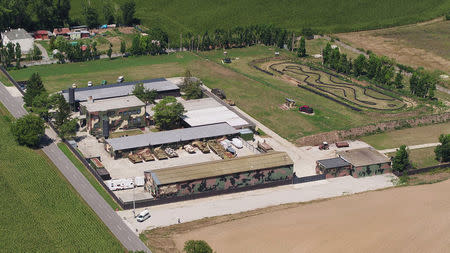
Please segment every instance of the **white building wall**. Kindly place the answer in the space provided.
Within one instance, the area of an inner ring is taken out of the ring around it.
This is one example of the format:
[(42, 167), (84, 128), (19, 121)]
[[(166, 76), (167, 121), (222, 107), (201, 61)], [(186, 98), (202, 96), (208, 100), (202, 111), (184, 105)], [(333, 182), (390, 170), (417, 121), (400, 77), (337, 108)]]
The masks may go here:
[(14, 46), (17, 42), (21, 47), (22, 54), (28, 54), (34, 46), (34, 38), (25, 39), (13, 40), (8, 40), (10, 39), (2, 34), (3, 44), (5, 46), (10, 42), (14, 44)]

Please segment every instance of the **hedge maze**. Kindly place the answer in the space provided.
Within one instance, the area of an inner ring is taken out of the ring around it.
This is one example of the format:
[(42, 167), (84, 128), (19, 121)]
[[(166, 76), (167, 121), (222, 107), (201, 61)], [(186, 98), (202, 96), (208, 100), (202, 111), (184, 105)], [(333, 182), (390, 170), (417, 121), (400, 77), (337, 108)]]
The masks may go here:
[(295, 80), (299, 88), (302, 88), (344, 105), (353, 110), (360, 111), (364, 109), (368, 109), (390, 111), (399, 110), (407, 105), (399, 99), (384, 93), (384, 92), (369, 86), (361, 86), (346, 80), (339, 76), (331, 73), (327, 73), (316, 68), (288, 61), (281, 61), (267, 62), (266, 58), (264, 61), (257, 61), (252, 63), (254, 68), (266, 74), (286, 76), (291, 80)]

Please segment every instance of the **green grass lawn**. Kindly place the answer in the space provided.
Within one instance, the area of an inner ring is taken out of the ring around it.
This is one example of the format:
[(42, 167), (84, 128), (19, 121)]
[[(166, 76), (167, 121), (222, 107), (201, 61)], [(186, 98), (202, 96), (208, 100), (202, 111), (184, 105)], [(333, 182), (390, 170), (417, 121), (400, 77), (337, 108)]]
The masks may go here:
[(2, 192), (2, 213), (0, 217), (1, 230), (0, 235), (1, 252), (122, 252), (125, 250), (108, 229), (83, 200), (41, 150), (33, 150), (16, 144), (10, 131), (10, 122), (13, 117), (5, 116), (6, 110), (0, 103), (0, 181)]
[(450, 134), (450, 122), (446, 122), (448, 123), (437, 124), (420, 127), (403, 129), (367, 136), (360, 138), (362, 141), (366, 142), (371, 145), (375, 148), (381, 150), (383, 149), (396, 148), (404, 144), (408, 146), (411, 145), (416, 145), (428, 143), (437, 143), (440, 134)]
[(3, 72), (0, 71), (0, 82), (4, 84), (6, 86), (13, 86), (13, 85), (9, 79), (5, 76)]
[(96, 179), (90, 172), (82, 163), (72, 152), (64, 143), (58, 143), (58, 146), (60, 149), (86, 178), (97, 191), (114, 210), (118, 209), (122, 209), (120, 207), (100, 184)]
[[(423, 1), (417, 0), (403, 1), (381, 0), (377, 1), (363, 0), (356, 1), (350, 0), (339, 1), (325, 0), (283, 1), (253, 0), (242, 1), (234, 0), (211, 1), (203, 0), (191, 1), (175, 0), (171, 1), (157, 0), (137, 0), (136, 16), (141, 20), (142, 24), (148, 27), (160, 27), (168, 32), (172, 41), (179, 41), (179, 34), (188, 32), (201, 33), (207, 30), (211, 33), (218, 28), (226, 28), (258, 24), (273, 24), (283, 28), (299, 31), (304, 27), (311, 27), (328, 32), (359, 30), (411, 23), (429, 19), (442, 15), (450, 9), (450, 2), (445, 0), (433, 0)], [(72, 9), (70, 13), (72, 17), (82, 18), (82, 0), (71, 0)], [(101, 11), (103, 1), (90, 1), (95, 6)], [(122, 0), (113, 0), (116, 9)]]
[[(410, 160), (415, 168), (423, 168), (438, 165), (439, 163), (435, 158), (435, 153), (434, 151), (435, 147), (431, 147), (430, 148), (426, 148), (410, 150), (409, 151)], [(386, 154), (388, 157), (395, 156), (395, 152), (391, 153)]]

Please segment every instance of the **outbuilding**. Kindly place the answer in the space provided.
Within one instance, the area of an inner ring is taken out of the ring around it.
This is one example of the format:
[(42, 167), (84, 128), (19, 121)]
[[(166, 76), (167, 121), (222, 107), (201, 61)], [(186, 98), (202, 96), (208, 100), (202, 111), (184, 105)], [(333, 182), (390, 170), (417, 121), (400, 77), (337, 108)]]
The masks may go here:
[(145, 189), (151, 193), (155, 198), (184, 197), (197, 195), (197, 196), (209, 194), (210, 195), (255, 188), (260, 187), (266, 187), (292, 183), (293, 175), (293, 162), (286, 152), (271, 152), (262, 154), (247, 156), (233, 159), (207, 162), (183, 166), (160, 169), (149, 171), (145, 171)]
[(352, 168), (351, 175), (354, 177), (362, 177), (388, 173), (392, 172), (391, 163), (390, 159), (386, 156), (373, 148), (362, 148), (358, 149), (355, 149), (336, 152), (338, 156), (351, 164), (352, 164)]
[(35, 39), (40, 40), (48, 40), (50, 37), (52, 33), (50, 31), (44, 30), (39, 30), (34, 33), (34, 35)]
[(331, 178), (345, 176), (351, 175), (352, 167), (350, 163), (339, 157), (335, 158), (333, 158), (320, 160), (316, 161), (316, 173), (319, 174), (325, 174), (327, 178)]

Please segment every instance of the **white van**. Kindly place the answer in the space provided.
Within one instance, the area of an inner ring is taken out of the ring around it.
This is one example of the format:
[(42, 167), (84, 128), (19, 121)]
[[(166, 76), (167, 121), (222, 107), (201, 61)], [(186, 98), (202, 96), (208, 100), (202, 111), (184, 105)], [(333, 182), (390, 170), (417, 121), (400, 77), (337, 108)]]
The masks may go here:
[(142, 211), (137, 217), (137, 221), (139, 222), (142, 222), (149, 218), (151, 216), (148, 210), (146, 210)]

